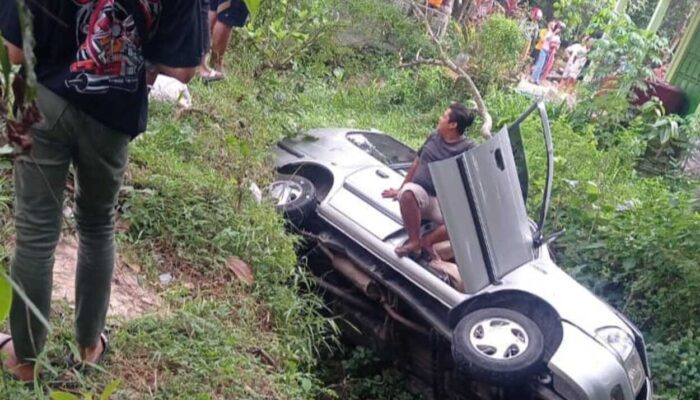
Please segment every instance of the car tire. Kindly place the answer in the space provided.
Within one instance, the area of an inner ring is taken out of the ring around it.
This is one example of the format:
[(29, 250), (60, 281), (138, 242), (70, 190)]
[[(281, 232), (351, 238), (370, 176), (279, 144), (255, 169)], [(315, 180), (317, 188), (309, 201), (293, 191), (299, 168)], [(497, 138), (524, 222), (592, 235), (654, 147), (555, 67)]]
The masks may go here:
[(268, 188), (268, 193), (275, 203), (275, 207), (278, 212), (282, 213), (287, 221), (293, 225), (299, 227), (303, 225), (314, 212), (316, 208), (316, 194), (314, 185), (311, 181), (301, 176), (279, 174), (276, 179)]
[(542, 361), (544, 352), (544, 340), (542, 332), (535, 322), (519, 312), (503, 308), (485, 308), (466, 314), (453, 330), (452, 352), (456, 366), (473, 379), (501, 386), (511, 386), (521, 384), (528, 378), (542, 371), (545, 365)]

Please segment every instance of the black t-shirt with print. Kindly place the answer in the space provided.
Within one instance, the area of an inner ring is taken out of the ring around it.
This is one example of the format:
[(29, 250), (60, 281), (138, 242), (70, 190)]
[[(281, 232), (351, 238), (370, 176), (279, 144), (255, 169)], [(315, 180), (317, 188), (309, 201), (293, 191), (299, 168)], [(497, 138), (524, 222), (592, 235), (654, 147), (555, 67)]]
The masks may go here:
[[(146, 62), (177, 68), (192, 67), (200, 64), (203, 44), (201, 32), (203, 28), (200, 16), (201, 1), (196, 0), (44, 0), (27, 3), (33, 17), (33, 34), (35, 39), (36, 75), (40, 83), (110, 128), (135, 136), (145, 130), (147, 118), (147, 89), (145, 79)], [(22, 38), (15, 0), (2, 0), (0, 7), (0, 31), (7, 41), (22, 48)]]
[(426, 140), (419, 150), (417, 155), (420, 159), (417, 169), (413, 177), (412, 182), (417, 184), (424, 188), (427, 193), (431, 196), (436, 196), (436, 192), (432, 178), (430, 174), (428, 165), (432, 162), (446, 159), (457, 155), (476, 147), (475, 143), (469, 139), (463, 137), (459, 140), (455, 142), (447, 143), (435, 130)]

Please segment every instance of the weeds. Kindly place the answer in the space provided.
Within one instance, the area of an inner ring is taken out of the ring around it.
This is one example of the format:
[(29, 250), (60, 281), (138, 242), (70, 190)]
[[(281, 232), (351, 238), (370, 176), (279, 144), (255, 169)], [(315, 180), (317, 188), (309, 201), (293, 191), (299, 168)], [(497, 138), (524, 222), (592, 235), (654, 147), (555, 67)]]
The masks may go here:
[[(269, 204), (258, 204), (247, 190), (253, 182), (264, 188), (274, 174), (269, 148), (279, 139), (313, 127), (332, 126), (378, 128), (417, 148), (434, 126), (438, 117), (451, 100), (467, 101), (459, 85), (438, 68), (397, 69), (398, 53), (413, 54), (427, 45), (421, 29), (385, 3), (360, 0), (351, 2), (333, 1), (326, 6), (344, 15), (337, 30), (321, 37), (287, 62), (289, 69), (258, 68), (265, 57), (240, 36), (229, 53), (227, 80), (208, 87), (195, 82), (191, 87), (198, 112), (183, 114), (166, 105), (152, 104), (149, 132), (133, 143), (130, 167), (120, 204), (123, 229), (118, 238), (123, 250), (143, 268), (138, 278), (159, 290), (165, 306), (159, 313), (128, 321), (112, 330), (113, 353), (106, 359), (105, 370), (90, 376), (65, 376), (62, 361), (72, 337), (72, 314), (64, 304), (55, 308), (53, 336), (44, 355), (47, 385), (76, 394), (83, 392), (102, 393), (115, 378), (122, 381), (114, 399), (214, 399), (408, 398), (404, 378), (361, 349), (340, 363), (346, 379), (338, 385), (319, 381), (318, 355), (334, 345), (336, 325), (320, 316), (321, 303), (312, 293), (304, 265), (299, 265), (294, 251), (298, 240), (284, 232), (282, 221)], [(613, 118), (609, 124), (571, 116), (555, 109), (552, 116), (556, 154), (556, 175), (551, 216), (552, 225), (569, 229), (556, 248), (560, 262), (592, 289), (632, 314), (654, 338), (673, 338), (653, 347), (653, 360), (662, 372), (658, 380), (665, 391), (691, 397), (698, 393), (679, 388), (685, 381), (671, 370), (679, 354), (696, 344), (697, 290), (700, 277), (693, 262), (700, 244), (689, 232), (698, 232), (698, 214), (689, 211), (689, 199), (682, 189), (671, 191), (663, 179), (639, 179), (632, 164), (643, 148), (634, 129)], [(531, 170), (531, 208), (536, 207), (544, 184), (539, 129), (531, 119), (523, 125)], [(527, 107), (528, 99), (496, 91), (486, 98), (497, 122), (509, 123)], [(8, 243), (11, 237), (11, 184), (0, 165), (0, 243)], [(239, 285), (225, 267), (228, 257), (238, 256), (251, 266), (256, 279), (253, 288)], [(15, 400), (35, 395), (15, 383), (8, 383), (0, 393)], [(601, 128), (613, 138), (604, 149), (597, 145)], [(369, 29), (359, 32), (343, 20), (361, 19)], [(169, 285), (159, 284), (156, 277), (166, 271), (175, 277)], [(265, 41), (276, 41), (272, 31), (265, 31)], [(0, 244), (0, 264), (8, 258)], [(267, 42), (268, 50), (282, 44)], [(693, 360), (694, 352), (681, 360)], [(284, 29), (295, 31), (297, 24)]]

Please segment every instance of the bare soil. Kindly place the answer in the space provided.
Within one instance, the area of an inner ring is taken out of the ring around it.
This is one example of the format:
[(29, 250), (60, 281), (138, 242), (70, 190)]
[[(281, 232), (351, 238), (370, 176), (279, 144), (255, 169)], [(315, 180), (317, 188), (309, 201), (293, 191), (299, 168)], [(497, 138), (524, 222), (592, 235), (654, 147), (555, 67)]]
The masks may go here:
[[(140, 316), (147, 312), (157, 311), (161, 305), (159, 298), (153, 290), (139, 283), (139, 279), (137, 273), (118, 257), (112, 280), (112, 289), (110, 305), (107, 316), (122, 320), (129, 320)], [(64, 235), (59, 242), (55, 255), (53, 289), (53, 301), (60, 299), (68, 302), (73, 307), (75, 303), (75, 272), (77, 257), (77, 238), (70, 235)]]

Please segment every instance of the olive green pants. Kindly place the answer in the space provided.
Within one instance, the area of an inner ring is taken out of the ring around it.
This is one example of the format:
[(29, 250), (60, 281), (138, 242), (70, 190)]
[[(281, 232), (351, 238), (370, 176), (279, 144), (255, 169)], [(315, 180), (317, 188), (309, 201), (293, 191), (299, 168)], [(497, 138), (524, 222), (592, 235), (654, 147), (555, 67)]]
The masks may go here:
[[(110, 298), (111, 280), (115, 259), (114, 226), (115, 206), (127, 162), (130, 137), (105, 126), (45, 88), (39, 87), (38, 101), (44, 120), (32, 128), (33, 146), (30, 154), (17, 159), (14, 166), (16, 247), (11, 267), (11, 276), (48, 320), (51, 303), (54, 255), (61, 231), (63, 196), (69, 165), (73, 164), (75, 175), (75, 207), (74, 212), (79, 241), (76, 271), (76, 338), (79, 345), (87, 346), (96, 344), (103, 329)], [(10, 314), (10, 325), (15, 351), (20, 360), (33, 361), (45, 346), (47, 330), (15, 293)]]

